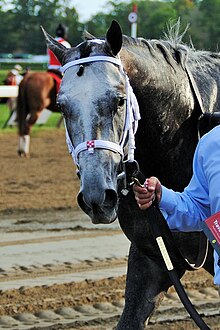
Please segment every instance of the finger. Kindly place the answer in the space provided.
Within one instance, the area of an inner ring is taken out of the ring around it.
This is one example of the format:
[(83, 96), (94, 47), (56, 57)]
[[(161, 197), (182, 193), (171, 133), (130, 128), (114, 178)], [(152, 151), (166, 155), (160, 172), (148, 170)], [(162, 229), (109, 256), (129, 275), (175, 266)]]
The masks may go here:
[(138, 204), (138, 205), (141, 210), (145, 210), (149, 208), (152, 204), (153, 203), (152, 200), (147, 203), (143, 204)]
[(134, 194), (140, 198), (138, 199), (147, 199), (145, 200), (150, 199), (151, 199), (152, 195), (152, 193), (146, 192), (144, 193), (136, 193)]
[(152, 195), (147, 198), (146, 197), (142, 198), (138, 195), (136, 195), (135, 198), (137, 202), (138, 205), (144, 205), (154, 201), (155, 197), (155, 195)]
[(144, 187), (141, 187), (136, 184), (134, 184), (133, 187), (133, 191), (139, 193), (146, 193), (147, 191), (148, 190)]
[(154, 192), (155, 191), (158, 184), (159, 183), (160, 183), (158, 179), (155, 177), (151, 177), (148, 179), (148, 183), (147, 187), (148, 191)]

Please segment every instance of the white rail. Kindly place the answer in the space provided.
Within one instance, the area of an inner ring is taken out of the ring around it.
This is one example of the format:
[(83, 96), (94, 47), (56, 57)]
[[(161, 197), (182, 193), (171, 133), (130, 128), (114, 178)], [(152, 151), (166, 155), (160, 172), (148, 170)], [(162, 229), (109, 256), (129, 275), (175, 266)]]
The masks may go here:
[[(0, 85), (0, 98), (8, 98), (15, 97), (15, 99), (18, 95), (18, 86), (14, 86)], [(46, 109), (44, 109), (40, 115), (36, 123), (37, 124), (41, 125), (45, 124), (48, 120), (52, 113), (50, 110)], [(15, 111), (11, 113), (10, 116), (6, 122), (3, 127), (4, 128), (7, 126), (12, 126), (17, 125), (16, 120), (15, 122), (16, 117), (16, 113)], [(57, 123), (57, 127), (60, 127), (61, 123), (61, 121), (60, 121)]]
[(17, 97), (18, 95), (18, 86), (11, 86), (3, 85), (1, 86), (0, 84), (0, 98), (6, 97), (8, 98), (13, 97)]

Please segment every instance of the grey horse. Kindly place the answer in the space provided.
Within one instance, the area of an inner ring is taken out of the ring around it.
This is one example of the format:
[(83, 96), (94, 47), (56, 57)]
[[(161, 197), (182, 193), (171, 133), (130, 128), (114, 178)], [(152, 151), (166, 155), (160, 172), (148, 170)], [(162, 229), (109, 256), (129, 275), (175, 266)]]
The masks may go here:
[[(192, 173), (191, 165), (194, 151), (198, 141), (198, 123), (201, 122), (200, 135), (211, 128), (211, 124), (202, 113), (215, 113), (220, 107), (220, 54), (203, 51), (196, 51), (185, 45), (177, 38), (161, 40), (146, 40), (142, 38), (133, 38), (123, 35), (119, 24), (114, 20), (103, 39), (98, 39), (90, 35), (82, 43), (70, 49), (65, 48), (44, 31), (47, 44), (63, 65), (64, 74), (57, 100), (65, 121), (68, 146), (78, 169), (81, 184), (78, 198), (78, 202), (83, 211), (87, 213), (94, 224), (100, 223), (109, 224), (117, 218), (123, 231), (131, 242), (129, 254), (125, 294), (125, 306), (117, 326), (118, 330), (143, 329), (160, 300), (162, 293), (167, 291), (172, 284), (160, 255), (148, 222), (155, 214), (151, 211), (142, 211), (138, 208), (130, 184), (131, 173), (138, 163), (144, 176), (157, 175), (166, 186), (180, 191), (188, 184)], [(195, 232), (186, 233), (172, 232), (175, 243), (186, 259), (193, 263), (198, 255), (200, 234)], [(209, 246), (208, 254), (203, 267), (213, 275), (213, 249)], [(173, 262), (180, 278), (186, 271), (185, 263), (178, 259)]]

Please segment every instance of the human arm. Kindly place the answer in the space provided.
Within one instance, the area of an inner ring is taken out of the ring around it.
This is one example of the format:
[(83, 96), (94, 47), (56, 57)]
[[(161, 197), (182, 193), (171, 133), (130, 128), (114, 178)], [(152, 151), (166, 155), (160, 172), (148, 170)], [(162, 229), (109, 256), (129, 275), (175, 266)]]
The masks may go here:
[(200, 222), (220, 210), (220, 191), (219, 187), (220, 177), (220, 126), (217, 126), (202, 138), (198, 144), (194, 155), (193, 164), (193, 175), (188, 186), (184, 190), (183, 192), (176, 192), (161, 185), (158, 179), (154, 177), (147, 180), (147, 188), (141, 188), (134, 185), (135, 197), (140, 208), (143, 210), (151, 206), (151, 205), (156, 193), (157, 199), (159, 206), (164, 213), (169, 226), (172, 230), (187, 231), (197, 231), (201, 230)]
[(171, 189), (169, 189), (162, 185), (157, 177), (151, 177), (145, 181), (144, 187), (141, 187), (136, 184), (134, 185), (133, 189), (137, 203), (141, 210), (145, 210), (149, 208), (152, 204), (156, 197), (159, 206), (170, 228), (170, 229), (180, 231), (201, 231), (200, 223), (201, 219), (209, 215), (205, 216), (201, 210), (202, 206), (198, 205), (196, 200), (191, 194), (191, 189), (195, 183), (193, 182), (185, 189), (183, 193), (176, 192)]
[(196, 149), (193, 162), (193, 175), (189, 184), (182, 193), (176, 193), (162, 186), (162, 198), (160, 202), (160, 207), (166, 210), (168, 217), (168, 221), (170, 228), (174, 229), (176, 223), (176, 229), (181, 231), (200, 230), (200, 222), (220, 210), (220, 191), (219, 187), (220, 177), (220, 126), (218, 126), (202, 137)]
[[(196, 149), (193, 162), (193, 175), (189, 184), (182, 193), (174, 192), (174, 191), (163, 186), (161, 186), (161, 197), (159, 200), (159, 206), (164, 213), (165, 210), (165, 217), (171, 230), (188, 231), (194, 231), (201, 230), (200, 224), (202, 220), (204, 220), (211, 215), (220, 211), (220, 191), (219, 187), (220, 177), (220, 127), (219, 125), (202, 138)], [(145, 189), (134, 186), (134, 190), (137, 201), (144, 210), (152, 204), (153, 194), (156, 190), (156, 188), (150, 192)], [(219, 257), (216, 251), (214, 251), (214, 283), (220, 286), (220, 266)], [(138, 194), (148, 193), (149, 200)]]
[[(212, 133), (211, 135), (206, 136), (201, 140), (196, 149), (193, 162), (193, 175), (189, 184), (182, 193), (176, 192), (161, 185), (157, 178), (147, 180), (147, 188), (141, 188), (134, 186), (135, 197), (140, 208), (143, 210), (151, 206), (153, 200), (156, 194), (159, 205), (164, 214), (170, 228), (174, 230), (185, 231), (195, 231), (201, 230), (200, 224), (202, 220), (210, 216), (210, 206), (216, 198), (216, 193), (219, 197), (218, 200), (220, 205), (220, 195), (218, 187), (218, 182), (220, 182), (220, 139)], [(212, 208), (212, 213), (217, 211), (216, 207)], [(213, 196), (211, 201), (209, 198)], [(153, 186), (151, 190), (150, 186)]]

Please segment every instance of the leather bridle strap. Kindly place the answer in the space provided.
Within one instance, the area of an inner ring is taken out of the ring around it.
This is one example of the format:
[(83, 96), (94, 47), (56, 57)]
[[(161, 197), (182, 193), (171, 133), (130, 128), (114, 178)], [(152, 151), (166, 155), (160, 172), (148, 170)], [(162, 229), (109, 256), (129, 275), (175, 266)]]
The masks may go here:
[(99, 140), (91, 140), (79, 144), (75, 149), (75, 158), (78, 159), (78, 156), (81, 151), (89, 150), (88, 151), (89, 153), (93, 153), (95, 148), (102, 149), (107, 149), (113, 152), (117, 152), (118, 153), (122, 156), (124, 155), (123, 150), (121, 146), (115, 143), (109, 141)]
[(124, 72), (122, 64), (119, 58), (115, 58), (108, 56), (103, 56), (94, 56), (83, 58), (68, 62), (62, 67), (61, 71), (64, 73), (73, 66), (80, 65), (87, 63), (94, 62), (109, 62), (118, 66), (121, 73), (125, 76), (126, 92), (126, 118), (122, 136), (121, 141), (117, 143), (105, 140), (91, 140), (83, 142), (78, 145), (75, 148), (72, 143), (65, 122), (66, 134), (66, 141), (71, 155), (77, 166), (78, 164), (78, 157), (80, 152), (87, 150), (90, 154), (94, 153), (94, 149), (104, 149), (119, 153), (123, 159), (125, 155), (123, 150), (124, 146), (126, 140), (128, 140), (128, 155), (127, 157), (129, 162), (134, 162), (134, 157), (135, 141), (134, 136), (137, 130), (137, 125), (140, 115), (138, 103), (136, 97), (130, 84), (129, 79), (126, 73)]
[(99, 62), (103, 61), (106, 62), (110, 62), (119, 66), (122, 67), (122, 63), (121, 63), (120, 59), (107, 56), (92, 56), (90, 57), (82, 58), (71, 61), (67, 63), (61, 68), (61, 72), (65, 73), (66, 70), (71, 67), (74, 66), (87, 63), (90, 62)]

